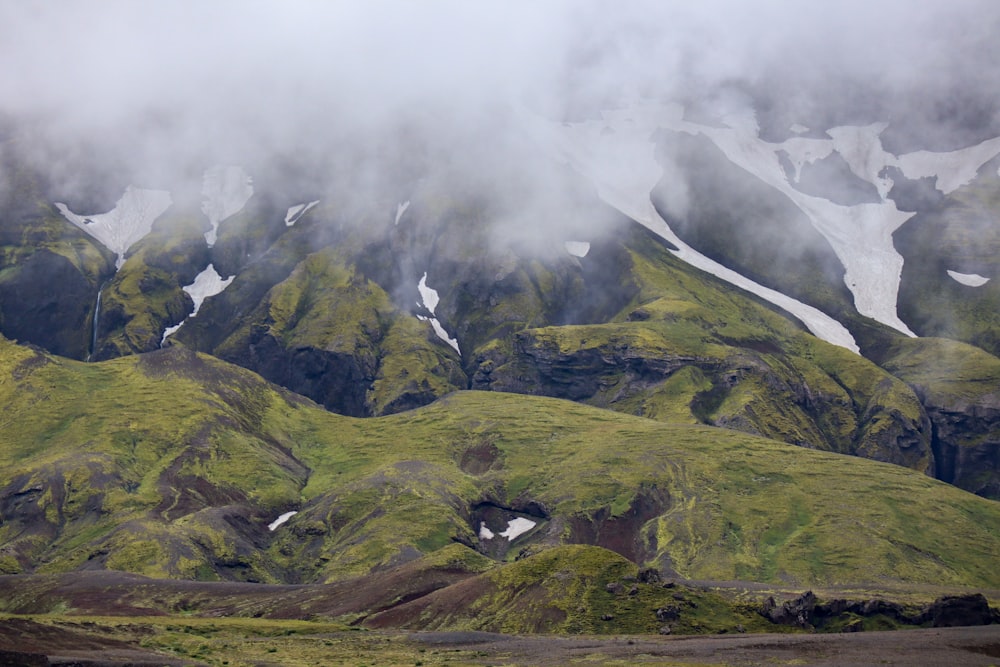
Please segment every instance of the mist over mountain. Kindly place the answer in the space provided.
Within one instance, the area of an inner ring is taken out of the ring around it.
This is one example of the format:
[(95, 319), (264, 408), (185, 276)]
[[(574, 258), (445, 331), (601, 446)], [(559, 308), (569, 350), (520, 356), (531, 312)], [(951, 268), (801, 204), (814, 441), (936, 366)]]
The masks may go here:
[[(368, 627), (543, 632), (661, 632), (667, 619), (682, 632), (900, 626), (938, 624), (938, 609), (795, 598), (809, 609), (699, 600), (685, 608), (660, 579), (727, 581), (724, 587), (793, 586), (880, 592), (978, 594), (1000, 588), (995, 562), (1000, 516), (1000, 63), (994, 55), (1000, 5), (984, 0), (839, 2), (813, 6), (783, 1), (485, 3), (133, 2), (121, 0), (30, 3), (0, 0), (0, 568), (0, 587), (37, 586), (41, 612), (77, 607), (54, 574), (100, 571), (115, 586), (134, 587), (119, 571), (161, 579), (231, 582), (224, 614), (333, 618)], [(174, 582), (120, 602), (161, 613), (210, 608), (196, 597), (168, 604)], [(998, 617), (976, 598), (976, 619)], [(35, 610), (14, 598), (1, 612)]]
[[(693, 118), (718, 119), (736, 105), (754, 107), (767, 140), (786, 138), (793, 123), (821, 132), (836, 125), (890, 122), (883, 140), (891, 151), (952, 150), (999, 134), (993, 97), (999, 75), (990, 55), (999, 13), (990, 3), (849, 2), (821, 8), (800, 8), (773, 1), (756, 3), (635, 3), (615, 8), (601, 2), (491, 5), (433, 2), (417, 6), (395, 1), (368, 8), (350, 2), (322, 8), (312, 3), (169, 3), (141, 6), (127, 2), (71, 2), (50, 6), (4, 3), (2, 57), (6, 67), (0, 83), (4, 112), (37, 133), (30, 151), (54, 178), (59, 196), (68, 200), (89, 196), (109, 180), (123, 179), (150, 188), (195, 178), (207, 164), (269, 165), (278, 160), (324, 168), (317, 181), (352, 180), (352, 190), (399, 191), (407, 178), (427, 177), (427, 165), (451, 164), (477, 188), (527, 172), (541, 184), (530, 198), (490, 186), (493, 197), (509, 196), (530, 212), (532, 199), (560, 198), (561, 189), (525, 134), (522, 110), (556, 122), (583, 119), (635, 99), (684, 102)], [(107, 208), (117, 195), (107, 193), (100, 202)]]

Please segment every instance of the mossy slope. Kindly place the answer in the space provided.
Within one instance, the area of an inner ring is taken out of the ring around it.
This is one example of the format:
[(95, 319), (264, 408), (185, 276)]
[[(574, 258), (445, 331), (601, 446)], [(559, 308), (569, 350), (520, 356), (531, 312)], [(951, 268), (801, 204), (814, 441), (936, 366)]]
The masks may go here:
[(865, 359), (812, 337), (785, 317), (680, 262), (642, 233), (636, 233), (619, 261), (617, 282), (636, 285), (636, 292), (607, 323), (528, 329), (515, 333), (507, 344), (497, 341), (478, 350), (474, 387), (555, 396), (665, 421), (717, 425), (761, 435), (810, 448), (854, 454), (934, 473), (929, 420), (918, 398), (907, 385)]
[[(535, 528), (510, 543), (509, 556), (567, 542), (605, 546), (634, 561), (693, 578), (744, 579), (795, 584), (902, 581), (997, 587), (993, 556), (1000, 548), (1000, 512), (995, 504), (901, 467), (790, 446), (734, 431), (702, 426), (670, 425), (559, 400), (486, 392), (459, 392), (422, 409), (364, 421), (337, 416), (276, 389), (248, 372), (179, 347), (90, 365), (58, 359), (3, 341), (0, 395), (6, 410), (0, 436), (3, 561), (5, 572), (113, 568), (159, 576), (287, 581), (333, 581), (421, 558), (457, 541), (491, 554), (493, 542), (479, 537), (481, 520), (499, 533), (500, 521), (518, 517), (533, 519)], [(300, 511), (273, 533), (265, 525), (282, 511)]]

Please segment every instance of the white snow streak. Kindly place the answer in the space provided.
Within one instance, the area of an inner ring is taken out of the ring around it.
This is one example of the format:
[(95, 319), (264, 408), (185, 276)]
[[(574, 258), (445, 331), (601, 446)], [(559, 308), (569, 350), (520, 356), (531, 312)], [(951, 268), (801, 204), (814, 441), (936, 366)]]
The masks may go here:
[(977, 274), (967, 274), (956, 272), (951, 270), (947, 270), (947, 274), (956, 281), (964, 285), (972, 287), (979, 287), (986, 284), (991, 279)]
[(398, 225), (403, 214), (407, 210), (410, 205), (410, 201), (408, 200), (398, 204), (397, 209), (395, 216), (394, 224)]
[[(888, 194), (894, 184), (885, 168), (897, 167), (910, 179), (934, 177), (938, 189), (947, 194), (970, 182), (985, 163), (1000, 153), (1000, 136), (961, 150), (944, 153), (921, 151), (895, 156), (884, 150), (880, 137), (887, 123), (834, 127), (827, 132), (831, 139), (793, 137), (775, 145), (761, 139), (753, 110), (745, 109), (722, 118), (726, 127), (707, 126), (683, 120), (683, 110), (678, 104), (660, 107), (646, 106), (604, 113), (604, 121), (563, 126), (560, 147), (567, 160), (596, 184), (601, 198), (680, 248), (674, 254), (694, 265), (755, 294), (795, 315), (819, 338), (858, 351), (852, 336), (842, 325), (820, 311), (760, 285), (700, 255), (675, 236), (649, 201), (649, 193), (664, 173), (653, 159), (650, 136), (658, 127), (707, 137), (733, 162), (788, 197), (830, 243), (845, 269), (844, 281), (852, 293), (857, 311), (910, 336), (915, 335), (897, 315), (897, 300), (903, 259), (893, 246), (892, 233), (915, 214), (898, 210)], [(854, 175), (876, 187), (882, 201), (848, 206), (797, 191), (791, 184), (799, 180), (803, 166), (838, 152)], [(779, 159), (783, 153), (789, 159), (795, 174), (787, 174)], [(792, 132), (807, 131), (803, 126), (792, 126)]]
[(173, 203), (168, 191), (140, 189), (130, 185), (111, 211), (106, 213), (93, 215), (80, 215), (73, 213), (63, 202), (55, 204), (64, 217), (93, 237), (117, 255), (116, 268), (120, 268), (124, 262), (124, 255), (131, 246), (150, 232), (154, 221)]
[(301, 204), (288, 208), (284, 221), (287, 227), (292, 227), (306, 212), (319, 203), (319, 200), (315, 200), (305, 204)]
[(205, 235), (206, 241), (211, 248), (217, 240), (218, 225), (223, 221), (241, 210), (253, 194), (252, 180), (240, 166), (226, 166), (218, 165), (206, 170), (204, 175), (202, 193), (205, 198), (201, 209), (208, 218), (212, 228)]
[[(757, 283), (706, 257), (689, 246), (676, 236), (653, 205), (650, 194), (663, 175), (663, 169), (655, 160), (651, 136), (658, 127), (680, 128), (686, 131), (701, 131), (703, 127), (682, 121), (683, 111), (679, 106), (649, 108), (643, 107), (622, 111), (604, 113), (604, 122), (591, 121), (560, 126), (554, 139), (564, 159), (594, 183), (601, 199), (646, 227), (678, 248), (673, 254), (693, 265), (779, 306), (799, 319), (818, 337), (856, 352), (860, 351), (849, 331), (841, 324), (821, 311)], [(728, 128), (718, 131), (729, 132), (733, 151), (745, 153), (752, 159), (763, 151), (744, 133)], [(771, 153), (772, 171), (785, 177), (776, 154)]]
[(578, 258), (584, 258), (589, 253), (590, 247), (590, 242), (570, 241), (566, 241), (564, 244), (567, 253)]
[(531, 530), (537, 523), (525, 518), (519, 517), (508, 521), (508, 528), (499, 534), (502, 537), (506, 537), (510, 541)]
[(269, 531), (273, 531), (286, 522), (293, 516), (297, 514), (297, 511), (291, 511), (282, 514), (276, 519), (268, 525)]
[(985, 163), (1000, 153), (1000, 136), (969, 147), (951, 152), (939, 153), (920, 151), (903, 155), (898, 158), (898, 165), (907, 178), (915, 179), (932, 176), (936, 177), (936, 188), (946, 195), (972, 181)]
[(422, 305), (424, 305), (431, 314), (430, 318), (417, 315), (418, 319), (425, 320), (429, 320), (433, 329), (438, 337), (452, 347), (456, 352), (461, 353), (457, 340), (449, 336), (447, 332), (435, 316), (436, 307), (440, 300), (437, 291), (427, 286), (426, 281), (428, 275), (425, 271), (417, 286), (422, 300)]
[(186, 292), (191, 296), (194, 302), (194, 310), (190, 317), (196, 316), (202, 304), (206, 298), (219, 294), (232, 282), (235, 276), (231, 276), (224, 280), (215, 269), (213, 264), (210, 263), (207, 268), (197, 275), (193, 283), (182, 288)]
[(486, 523), (481, 521), (480, 527), (478, 535), (480, 539), (485, 540), (493, 539), (495, 537), (495, 533), (489, 529), (486, 525)]
[(435, 314), (436, 307), (439, 302), (439, 296), (436, 291), (426, 285), (427, 276), (427, 272), (424, 273), (418, 284), (418, 290), (421, 296), (422, 303), (432, 315)]

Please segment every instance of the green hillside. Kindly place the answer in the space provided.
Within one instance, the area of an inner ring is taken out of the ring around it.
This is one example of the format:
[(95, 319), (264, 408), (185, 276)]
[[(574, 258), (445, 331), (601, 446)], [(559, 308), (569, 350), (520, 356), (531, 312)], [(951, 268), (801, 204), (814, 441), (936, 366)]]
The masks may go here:
[[(5, 406), (0, 434), (0, 530), (4, 572), (48, 572), (108, 568), (164, 577), (266, 581), (336, 581), (415, 559), (457, 542), (502, 560), (567, 542), (605, 546), (639, 564), (686, 578), (739, 579), (801, 586), (904, 582), (979, 587), (1000, 587), (994, 556), (1000, 552), (1000, 506), (902, 467), (792, 446), (734, 431), (695, 425), (666, 424), (565, 401), (492, 392), (458, 392), (424, 408), (382, 418), (356, 419), (333, 415), (238, 368), (179, 347), (92, 364), (68, 361), (2, 340), (0, 344), (0, 401)], [(512, 541), (480, 539), (481, 522), (497, 533), (515, 516), (536, 522), (532, 530)], [(272, 533), (266, 527), (280, 512), (300, 512)]]

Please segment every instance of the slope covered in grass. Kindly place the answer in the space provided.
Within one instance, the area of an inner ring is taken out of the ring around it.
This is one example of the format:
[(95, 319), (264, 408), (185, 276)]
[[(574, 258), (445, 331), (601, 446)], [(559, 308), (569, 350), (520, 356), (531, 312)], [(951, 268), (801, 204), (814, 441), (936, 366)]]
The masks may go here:
[[(689, 578), (744, 579), (795, 585), (900, 582), (986, 587), (1000, 586), (994, 555), (1000, 551), (1000, 506), (901, 467), (795, 447), (738, 432), (696, 425), (671, 425), (560, 400), (487, 392), (458, 392), (425, 408), (376, 419), (342, 418), (264, 382), (248, 371), (178, 348), (88, 365), (56, 358), (2, 340), (0, 344), (0, 399), (5, 407), (0, 435), (0, 533), (3, 570), (12, 573), (107, 568), (168, 577), (265, 581), (337, 581), (419, 558), (456, 542), (503, 560), (565, 542), (604, 546), (637, 563)], [(496, 534), (513, 518), (531, 519), (535, 527), (512, 541), (482, 538), (483, 522)], [(273, 533), (266, 527), (280, 512), (299, 512)]]

